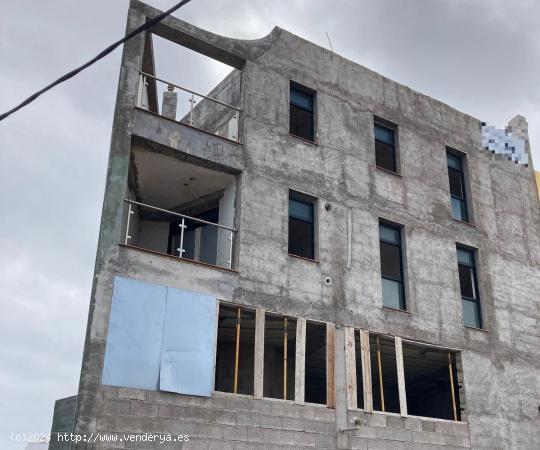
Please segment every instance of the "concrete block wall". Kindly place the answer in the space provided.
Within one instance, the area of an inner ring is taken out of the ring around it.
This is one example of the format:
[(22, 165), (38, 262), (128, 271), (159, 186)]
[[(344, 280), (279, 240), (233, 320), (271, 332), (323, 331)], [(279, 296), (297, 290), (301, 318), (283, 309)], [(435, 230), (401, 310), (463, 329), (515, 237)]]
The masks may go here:
[[(97, 425), (97, 431), (103, 434), (125, 439), (124, 434), (156, 433), (189, 435), (189, 441), (169, 446), (175, 449), (263, 449), (274, 450), (290, 448), (303, 449), (336, 449), (336, 433), (346, 434), (350, 449), (420, 450), (435, 449), (457, 449), (470, 448), (468, 424), (434, 419), (409, 417), (403, 418), (398, 415), (349, 411), (350, 422), (357, 422), (357, 429), (341, 431), (336, 429), (335, 410), (320, 406), (304, 405), (266, 399), (256, 400), (244, 397), (216, 394), (212, 399), (113, 387), (103, 387), (102, 414)], [(170, 448), (164, 444), (151, 446), (138, 443), (134, 446), (126, 441), (107, 444), (106, 448)]]
[(366, 450), (376, 449), (393, 450), (413, 450), (444, 449), (448, 450), (455, 449), (471, 448), (470, 443), (468, 424), (463, 422), (453, 422), (427, 418), (403, 417), (396, 415), (379, 413), (375, 412), (371, 414), (360, 411), (351, 412), (349, 414), (349, 420), (353, 422), (357, 421), (358, 430), (348, 432), (350, 436), (350, 448)]
[[(165, 393), (104, 386), (102, 390), (102, 409), (96, 430), (103, 434), (121, 436), (125, 433), (146, 433), (185, 434), (189, 435), (189, 441), (169, 446), (175, 449), (267, 449), (274, 450), (290, 448), (333, 449), (336, 445), (335, 411), (325, 407), (296, 405), (292, 402), (268, 400), (255, 400), (247, 397), (216, 394), (211, 398), (196, 397)], [(133, 447), (127, 442), (116, 442), (112, 448), (140, 448), (141, 443)], [(156, 447), (145, 445), (141, 448), (161, 448), (165, 449), (170, 447), (155, 444)]]
[[(109, 437), (107, 442), (100, 443), (97, 448), (133, 449), (137, 448), (176, 449), (263, 449), (274, 450), (290, 448), (301, 449), (336, 449), (336, 434), (343, 434), (350, 449), (418, 450), (437, 449), (456, 450), (470, 447), (468, 423), (425, 418), (407, 417), (376, 412), (349, 411), (348, 418), (352, 425), (350, 430), (337, 430), (335, 419), (335, 410), (321, 406), (303, 405), (267, 399), (255, 400), (251, 398), (217, 393), (211, 398), (194, 397), (168, 393), (104, 386), (100, 393), (101, 414), (97, 423), (96, 432)], [(183, 442), (167, 443), (129, 442), (128, 435), (143, 435), (144, 433), (166, 435), (188, 435), (189, 439)], [(49, 448), (67, 448), (58, 445)]]

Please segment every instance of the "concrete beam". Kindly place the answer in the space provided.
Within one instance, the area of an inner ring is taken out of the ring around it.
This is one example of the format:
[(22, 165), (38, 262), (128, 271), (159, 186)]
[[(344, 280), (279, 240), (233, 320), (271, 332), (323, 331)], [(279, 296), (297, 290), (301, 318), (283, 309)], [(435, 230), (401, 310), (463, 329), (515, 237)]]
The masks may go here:
[(143, 143), (147, 146), (153, 148), (160, 148), (163, 153), (170, 153), (174, 156), (188, 159), (192, 158), (199, 159), (199, 165), (220, 170), (225, 170), (236, 175), (243, 170), (243, 149), (241, 145), (234, 142), (171, 120), (141, 109), (136, 109), (134, 113), (132, 131), (133, 135), (142, 139), (134, 138), (133, 143)]
[[(194, 26), (173, 16), (169, 16), (151, 29), (152, 33), (197, 52), (238, 69), (242, 68), (246, 60), (257, 58), (269, 48), (280, 30), (276, 27), (265, 37), (255, 40), (242, 40), (229, 38), (215, 34)], [(131, 0), (130, 9), (134, 9), (145, 15), (149, 20), (161, 14), (161, 11), (151, 6), (136, 0)]]

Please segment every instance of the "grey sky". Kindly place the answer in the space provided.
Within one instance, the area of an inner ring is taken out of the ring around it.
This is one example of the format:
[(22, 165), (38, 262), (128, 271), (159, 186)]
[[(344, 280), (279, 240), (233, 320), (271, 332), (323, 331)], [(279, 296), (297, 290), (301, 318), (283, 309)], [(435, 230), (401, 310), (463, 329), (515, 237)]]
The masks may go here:
[[(22, 449), (26, 445), (10, 442), (10, 433), (49, 432), (54, 399), (76, 394), (77, 389), (102, 200), (111, 127), (121, 51), (117, 51), (82, 74), (59, 87), (0, 124), (0, 196), (2, 215), (0, 223), (0, 449)], [(260, 38), (276, 24), (327, 48), (326, 31), (330, 34), (335, 52), (500, 128), (517, 113), (528, 118), (535, 165), (540, 169), (540, 147), (533, 148), (540, 140), (540, 34), (540, 3), (534, 1), (470, 0), (358, 0), (354, 1), (288, 0), (194, 0), (174, 15), (217, 33), (240, 38)], [(94, 0), (89, 2), (62, 0), (19, 0), (2, 2), (0, 18), (0, 111), (5, 111), (36, 90), (95, 54), (123, 34), (128, 0)], [(157, 54), (157, 73), (172, 81), (203, 91), (211, 87), (228, 71), (218, 63), (206, 62), (159, 42)], [(150, 4), (166, 10), (176, 0), (148, 0)], [(201, 62), (196, 68), (189, 68), (190, 61)]]

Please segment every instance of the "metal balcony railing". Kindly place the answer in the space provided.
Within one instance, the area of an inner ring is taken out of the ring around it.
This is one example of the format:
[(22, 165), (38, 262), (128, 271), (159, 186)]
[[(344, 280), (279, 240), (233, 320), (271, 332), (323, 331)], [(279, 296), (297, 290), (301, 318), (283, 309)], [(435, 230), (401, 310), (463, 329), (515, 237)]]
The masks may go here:
[(161, 115), (190, 126), (239, 142), (239, 123), (242, 109), (217, 99), (205, 95), (141, 71), (137, 106), (144, 109), (149, 109), (148, 88), (148, 79), (167, 86), (163, 91), (163, 97)]
[[(237, 230), (231, 227), (201, 219), (132, 200), (126, 198), (124, 202), (128, 205), (124, 241), (125, 245), (143, 248), (168, 254), (179, 258), (192, 260), (230, 269), (232, 269), (232, 259), (234, 240)], [(163, 220), (163, 215), (168, 217), (169, 228), (158, 233), (153, 229), (146, 235), (144, 240), (134, 235), (140, 231), (134, 227), (135, 219), (139, 224), (150, 223), (168, 223)], [(157, 215), (150, 220), (141, 218), (140, 212), (145, 209), (149, 210)], [(159, 241), (168, 243), (154, 248), (156, 244), (147, 244), (150, 242), (154, 243)], [(166, 253), (162, 250), (166, 248)]]

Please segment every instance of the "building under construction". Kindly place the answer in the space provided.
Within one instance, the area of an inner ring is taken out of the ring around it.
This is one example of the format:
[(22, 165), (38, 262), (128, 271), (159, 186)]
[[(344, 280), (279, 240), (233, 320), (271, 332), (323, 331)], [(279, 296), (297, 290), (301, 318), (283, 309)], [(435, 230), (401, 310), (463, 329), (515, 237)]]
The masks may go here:
[[(80, 385), (76, 396), (56, 402), (53, 430), (85, 436), (79, 443), (51, 442), (50, 448), (321, 449), (540, 449), (540, 211), (525, 119), (516, 115), (502, 131), (277, 27), (258, 41), (221, 37), (170, 16), (144, 34), (137, 35), (124, 45)], [(208, 93), (197, 93), (179, 79), (162, 79), (155, 69), (153, 35), (231, 66), (231, 73)], [(128, 12), (128, 33), (162, 12), (133, 0)], [(176, 437), (177, 442), (165, 444), (140, 440), (149, 434)]]

